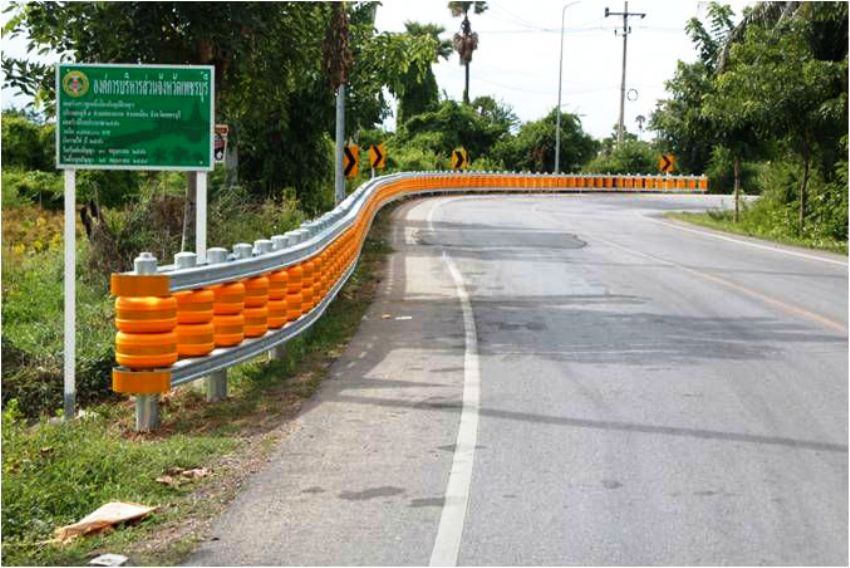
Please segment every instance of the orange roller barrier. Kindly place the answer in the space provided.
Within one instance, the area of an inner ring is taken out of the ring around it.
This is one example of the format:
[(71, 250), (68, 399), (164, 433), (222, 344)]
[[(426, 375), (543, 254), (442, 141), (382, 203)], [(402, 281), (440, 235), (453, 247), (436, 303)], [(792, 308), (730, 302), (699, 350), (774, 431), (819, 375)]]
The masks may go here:
[(213, 320), (214, 328), (214, 339), (217, 347), (226, 347), (238, 345), (244, 338), (245, 332), (244, 327), (245, 323), (243, 314), (245, 297), (245, 285), (241, 282), (232, 282), (213, 287), (214, 299), (214, 316)]
[(288, 275), (287, 286), (286, 302), (287, 310), (287, 321), (293, 321), (299, 318), (302, 313), (302, 288), (303, 268), (299, 265), (287, 267), (287, 277)]
[(117, 297), (115, 304), (115, 324), (118, 330), (133, 333), (156, 333), (173, 331), (177, 323), (177, 302), (174, 297)]
[(174, 296), (177, 302), (177, 324), (176, 331), (178, 339), (178, 357), (194, 357), (206, 355), (215, 348), (213, 318), (214, 292), (210, 289), (202, 289), (200, 290), (176, 292)]
[(178, 357), (196, 357), (203, 356), (211, 352), (215, 347), (215, 332), (214, 323), (211, 321), (207, 323), (186, 324), (184, 325), (179, 324), (176, 328), (177, 344)]
[(115, 356), (118, 363), (132, 369), (150, 369), (170, 366), (178, 360), (177, 343), (177, 336), (174, 331), (161, 333), (130, 333), (118, 330), (115, 340)]
[(177, 324), (183, 324), (208, 323), (212, 320), (213, 315), (214, 293), (212, 289), (200, 289), (175, 292), (174, 295), (177, 305)]
[(305, 313), (311, 310), (313, 306), (314, 295), (313, 286), (315, 276), (314, 275), (314, 269), (315, 265), (311, 260), (309, 260), (300, 264), (303, 270), (301, 281), (302, 313)]
[(245, 320), (245, 337), (259, 337), (265, 334), (268, 329), (268, 307), (269, 281), (267, 277), (263, 276), (258, 276), (244, 280), (246, 290), (245, 301), (245, 305), (243, 313)]
[(287, 308), (285, 299), (287, 291), (288, 277), (286, 269), (282, 269), (271, 273), (268, 277), (269, 282), (268, 313), (268, 327), (274, 329), (282, 327), (287, 322)]

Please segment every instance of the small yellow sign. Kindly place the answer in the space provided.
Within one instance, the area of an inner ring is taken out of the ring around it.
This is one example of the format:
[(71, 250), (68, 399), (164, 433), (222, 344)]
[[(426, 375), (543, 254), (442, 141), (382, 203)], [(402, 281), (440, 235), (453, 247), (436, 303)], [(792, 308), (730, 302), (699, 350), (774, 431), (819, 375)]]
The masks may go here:
[(357, 176), (359, 172), (359, 147), (355, 144), (349, 144), (344, 147), (343, 158), (344, 175), (348, 178), (352, 178)]
[(370, 167), (378, 169), (384, 169), (386, 165), (386, 150), (384, 144), (369, 145), (369, 153)]
[(670, 173), (674, 171), (676, 167), (676, 159), (674, 155), (670, 153), (660, 155), (658, 162), (658, 167), (661, 172), (666, 173)]
[(455, 149), (452, 153), (451, 163), (452, 169), (467, 169), (469, 165), (469, 154), (466, 148), (460, 147), (462, 148)]

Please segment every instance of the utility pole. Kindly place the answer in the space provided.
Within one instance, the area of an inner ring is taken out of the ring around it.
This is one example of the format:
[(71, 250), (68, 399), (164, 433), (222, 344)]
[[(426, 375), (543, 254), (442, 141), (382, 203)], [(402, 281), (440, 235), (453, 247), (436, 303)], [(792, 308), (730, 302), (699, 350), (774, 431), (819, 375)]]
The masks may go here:
[(576, 0), (567, 4), (562, 7), (560, 48), (558, 83), (558, 100), (556, 110), (556, 140), (554, 166), (554, 172), (556, 175), (560, 173), (560, 145), (561, 123), (561, 99), (562, 81), (563, 59), (564, 29), (564, 22), (565, 12), (568, 7), (578, 3), (581, 0)]
[[(637, 16), (644, 19), (646, 13), (628, 12), (628, 1), (624, 1), (624, 12), (611, 12), (606, 6), (605, 11), (605, 17), (612, 16), (623, 16), (623, 26), (622, 30), (623, 42), (622, 73), (621, 77), (620, 100), (618, 131), (618, 146), (622, 145), (624, 138), (624, 106), (626, 89), (625, 88), (626, 72), (627, 50), (627, 38), (632, 29), (628, 25), (628, 18), (631, 16)], [(614, 30), (616, 35), (618, 30)]]

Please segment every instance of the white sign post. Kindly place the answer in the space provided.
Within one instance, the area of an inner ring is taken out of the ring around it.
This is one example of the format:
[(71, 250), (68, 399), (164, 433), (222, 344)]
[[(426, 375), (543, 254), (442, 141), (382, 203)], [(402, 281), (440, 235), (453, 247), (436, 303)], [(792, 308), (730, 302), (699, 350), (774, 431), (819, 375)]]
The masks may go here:
[(198, 265), (204, 263), (206, 258), (207, 238), (207, 173), (204, 171), (198, 171), (196, 181), (196, 236), (195, 251)]
[[(64, 417), (69, 420), (75, 416), (75, 324), (76, 200), (75, 171), (81, 169), (158, 171), (163, 170), (197, 172), (196, 203), (196, 251), (198, 263), (204, 262), (206, 254), (207, 212), (207, 172), (214, 168), (214, 66), (60, 63), (56, 70), (57, 117), (56, 130), (56, 164), (64, 173)], [(141, 394), (136, 397), (137, 411), (140, 405), (155, 408), (158, 398)]]
[(67, 421), (75, 416), (75, 395), (76, 391), (75, 382), (75, 282), (76, 212), (75, 169), (65, 169), (64, 174), (64, 342), (63, 362), (64, 366), (64, 416)]

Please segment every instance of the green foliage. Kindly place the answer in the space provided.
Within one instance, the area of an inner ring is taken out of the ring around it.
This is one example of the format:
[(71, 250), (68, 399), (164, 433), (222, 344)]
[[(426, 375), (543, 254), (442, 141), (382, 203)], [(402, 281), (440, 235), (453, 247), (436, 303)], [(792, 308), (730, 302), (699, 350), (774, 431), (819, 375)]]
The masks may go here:
[(38, 171), (26, 171), (16, 168), (9, 168), (4, 166), (2, 170), (2, 194), (3, 208), (36, 204), (53, 209), (62, 207), (64, 186), (62, 175), (54, 172)]
[(11, 167), (26, 170), (34, 170), (49, 171), (55, 169), (55, 156), (54, 127), (50, 125), (40, 125), (18, 112), (3, 111), (2, 116), (2, 160), (4, 170)]
[[(662, 102), (652, 117), (651, 128), (657, 131), (664, 147), (675, 152), (684, 171), (702, 168), (709, 175), (712, 191), (728, 191), (733, 184), (734, 164), (740, 164), (740, 182), (747, 193), (764, 193), (764, 197), (745, 214), (762, 234), (770, 235), (767, 223), (775, 223), (775, 230), (787, 237), (814, 240), (847, 237), (846, 178), (842, 178), (846, 165), (847, 123), (847, 60), (848, 10), (846, 2), (781, 3), (763, 2), (745, 10), (742, 21), (733, 27), (731, 8), (712, 3), (709, 7), (710, 28), (693, 19), (687, 27), (701, 58), (694, 64), (679, 63), (675, 78), (666, 84), (672, 98)], [(792, 231), (788, 226), (796, 208), (797, 228)]]
[(221, 191), (209, 212), (209, 230), (208, 241), (216, 246), (230, 247), (239, 242), (253, 242), (259, 235), (270, 236), (284, 233), (297, 227), (307, 216), (299, 209), (294, 189), (290, 188), (285, 189), (276, 196), (263, 201), (252, 200), (245, 190), (238, 185)]
[(674, 77), (664, 84), (671, 97), (660, 102), (650, 118), (650, 129), (657, 132), (663, 150), (676, 154), (680, 171), (687, 173), (703, 173), (707, 166), (714, 146), (719, 143), (716, 126), (703, 111), (705, 97), (714, 89), (713, 81), (717, 73), (717, 61), (733, 31), (732, 19), (735, 15), (729, 6), (711, 2), (708, 7), (708, 26), (696, 18), (690, 19), (685, 28), (699, 53), (699, 60), (693, 63), (678, 62)]
[[(553, 172), (556, 141), (556, 113), (554, 109), (545, 118), (523, 124), (515, 136), (502, 138), (494, 149), (493, 156), (497, 161), (503, 163), (508, 170), (542, 172)], [(597, 143), (582, 130), (580, 119), (574, 115), (562, 113), (561, 121), (560, 167), (562, 172), (576, 172), (596, 153)]]
[(457, 17), (461, 15), (467, 15), (471, 9), (475, 14), (480, 14), (484, 12), (488, 9), (487, 3), (484, 1), (449, 1), (448, 6), (451, 12), (452, 16)]
[(454, 148), (462, 146), (469, 150), (473, 157), (484, 155), (501, 139), (509, 136), (509, 125), (501, 120), (495, 120), (493, 115), (478, 111), (470, 105), (462, 105), (447, 99), (435, 112), (427, 112), (413, 117), (405, 123), (398, 136), (402, 143), (418, 138), (417, 145), (422, 145), (420, 136), (427, 133), (431, 136), (427, 139), (433, 151), (448, 156)]
[[(403, 80), (405, 87), (399, 98), (396, 116), (397, 124), (403, 124), (407, 117), (411, 117), (424, 112), (435, 110), (439, 104), (439, 92), (435, 76), (430, 64), (422, 77), (418, 76), (418, 69), (413, 68), (409, 69)], [(446, 30), (441, 26), (430, 24), (423, 24), (409, 21), (405, 23), (406, 33), (412, 37), (420, 36), (427, 36), (436, 41), (433, 62), (438, 62), (440, 58), (447, 59), (452, 52), (452, 45), (450, 40), (442, 40), (439, 36)]]
[(657, 161), (659, 153), (649, 143), (633, 139), (625, 139), (623, 143), (615, 147), (611, 152), (598, 155), (585, 166), (583, 171), (589, 173), (644, 174), (657, 174)]
[[(734, 185), (733, 156), (730, 150), (722, 146), (715, 146), (708, 164), (704, 172), (708, 179), (709, 193), (728, 194), (732, 192)], [(742, 193), (746, 195), (754, 195), (760, 193), (762, 186), (758, 181), (761, 170), (772, 167), (770, 163), (765, 164), (758, 162), (745, 161), (741, 163), (740, 184)]]

